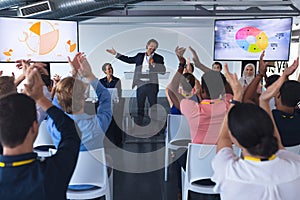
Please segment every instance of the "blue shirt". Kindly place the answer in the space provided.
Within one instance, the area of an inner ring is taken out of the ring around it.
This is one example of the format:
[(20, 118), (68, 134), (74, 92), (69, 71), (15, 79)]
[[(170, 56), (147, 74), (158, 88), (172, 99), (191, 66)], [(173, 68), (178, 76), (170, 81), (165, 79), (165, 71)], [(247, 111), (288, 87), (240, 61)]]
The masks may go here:
[[(80, 148), (80, 151), (90, 150), (103, 147), (103, 140), (106, 132), (110, 124), (112, 116), (111, 104), (111, 100), (110, 95), (107, 89), (96, 79), (95, 79), (90, 83), (94, 89), (96, 93), (98, 98), (99, 104), (97, 108), (97, 113), (94, 115), (89, 115), (85, 113), (81, 114), (66, 114), (75, 121), (77, 126), (80, 131), (82, 136)], [(57, 147), (61, 139), (60, 134), (54, 125), (53, 121), (50, 116), (47, 120), (47, 128), (51, 136), (55, 146)], [(53, 104), (61, 108), (59, 104), (56, 95), (53, 100)]]

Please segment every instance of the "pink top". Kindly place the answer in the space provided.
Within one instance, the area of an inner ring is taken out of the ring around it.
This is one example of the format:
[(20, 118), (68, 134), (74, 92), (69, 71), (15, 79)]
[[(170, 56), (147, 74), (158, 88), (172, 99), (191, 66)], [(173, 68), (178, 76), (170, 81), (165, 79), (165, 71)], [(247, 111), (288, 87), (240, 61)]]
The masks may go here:
[(187, 99), (183, 99), (180, 104), (180, 108), (183, 115), (185, 115), (189, 123), (192, 143), (216, 144), (220, 129), (224, 118), (227, 111), (229, 107), (229, 101), (232, 97), (232, 95), (226, 94), (224, 99), (218, 99), (210, 100), (206, 99), (201, 101), (200, 103)]

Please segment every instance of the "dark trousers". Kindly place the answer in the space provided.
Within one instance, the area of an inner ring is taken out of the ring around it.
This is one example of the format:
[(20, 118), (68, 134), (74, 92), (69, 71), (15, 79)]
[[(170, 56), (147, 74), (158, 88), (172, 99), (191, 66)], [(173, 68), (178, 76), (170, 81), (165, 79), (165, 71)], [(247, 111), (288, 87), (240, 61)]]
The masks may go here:
[(150, 107), (156, 104), (157, 104), (158, 85), (159, 84), (148, 83), (150, 84), (145, 84), (137, 88), (137, 99), (138, 113), (138, 117), (139, 117), (143, 118), (145, 113), (144, 114), (144, 110), (146, 98), (148, 99), (150, 106)]

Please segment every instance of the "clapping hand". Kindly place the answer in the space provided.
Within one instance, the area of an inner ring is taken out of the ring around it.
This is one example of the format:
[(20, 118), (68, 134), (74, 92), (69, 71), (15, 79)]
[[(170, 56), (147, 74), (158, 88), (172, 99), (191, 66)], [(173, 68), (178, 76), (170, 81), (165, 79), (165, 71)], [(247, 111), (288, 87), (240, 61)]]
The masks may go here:
[(263, 59), (265, 55), (265, 51), (264, 50), (260, 56), (259, 65), (259, 74), (260, 74), (266, 77), (267, 67), (268, 66), (268, 62), (265, 62)]
[(84, 53), (80, 53), (78, 57), (77, 56), (77, 60), (80, 66), (78, 70), (79, 75), (86, 78), (91, 81), (95, 79), (96, 78), (92, 71), (92, 69), (87, 59), (85, 54)]
[(37, 68), (32, 68), (32, 69), (28, 71), (27, 76), (27, 82), (28, 83), (24, 84), (24, 93), (31, 97), (35, 100), (37, 101), (38, 100), (44, 96), (43, 91), (43, 86), (44, 84), (41, 77), (40, 73), (39, 73)]
[(237, 76), (236, 73), (232, 74), (229, 70), (228, 68), (228, 64), (226, 62), (224, 65), (225, 72), (225, 76), (227, 81), (230, 85), (234, 94), (234, 99), (240, 101), (242, 99), (243, 93), (243, 88), (239, 81)]
[(284, 70), (283, 75), (285, 75), (287, 77), (295, 72), (299, 65), (299, 58), (298, 56), (296, 60), (294, 60), (293, 64)]

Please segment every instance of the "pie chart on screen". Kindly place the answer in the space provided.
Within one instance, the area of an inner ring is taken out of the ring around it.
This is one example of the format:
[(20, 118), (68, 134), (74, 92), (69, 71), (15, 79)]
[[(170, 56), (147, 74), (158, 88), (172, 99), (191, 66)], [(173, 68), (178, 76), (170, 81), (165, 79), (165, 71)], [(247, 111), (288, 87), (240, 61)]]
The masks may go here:
[(262, 51), (266, 49), (268, 45), (268, 38), (267, 34), (263, 31), (255, 27), (249, 26), (248, 27), (244, 27), (240, 29), (236, 32), (235, 39), (240, 48), (241, 48), (246, 51), (253, 53), (257, 53)]
[(57, 46), (59, 38), (59, 30), (54, 29), (54, 25), (46, 21), (41, 21), (35, 23), (31, 25), (29, 29), (29, 33), (27, 37), (26, 43), (29, 49), (30, 49), (34, 52), (36, 52), (40, 55), (45, 55), (50, 53)]

